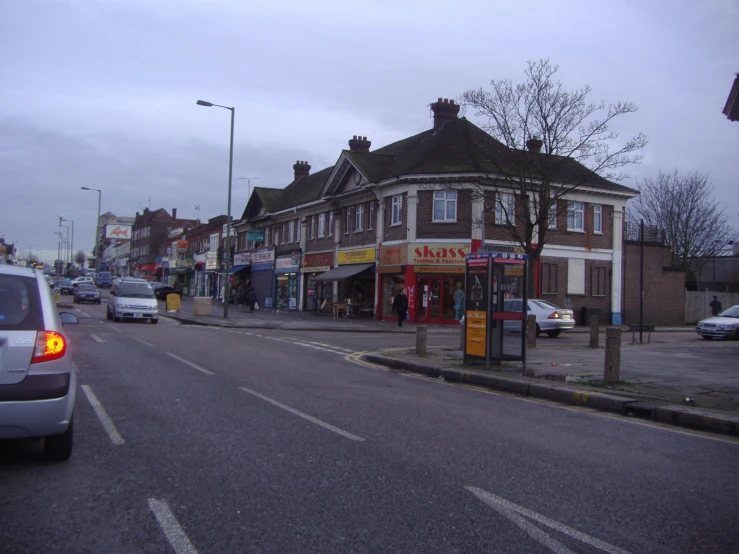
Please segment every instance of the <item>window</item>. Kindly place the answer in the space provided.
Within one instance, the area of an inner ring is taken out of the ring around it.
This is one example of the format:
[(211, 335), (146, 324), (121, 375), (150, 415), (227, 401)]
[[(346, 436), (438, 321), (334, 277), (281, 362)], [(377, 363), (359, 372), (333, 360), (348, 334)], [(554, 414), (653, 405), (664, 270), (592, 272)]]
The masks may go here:
[(498, 193), (496, 200), (496, 224), (506, 225), (505, 224), (515, 225), (515, 198), (513, 194), (507, 193)]
[(296, 222), (296, 242), (300, 243), (301, 239), (303, 222), (302, 219), (297, 219)]
[(334, 236), (333, 235), (334, 219), (334, 215), (333, 211), (330, 211), (329, 214), (328, 235), (330, 237)]
[(455, 222), (457, 217), (457, 191), (439, 191), (434, 192), (433, 201), (433, 222)]
[(295, 241), (295, 222), (296, 221), (292, 220), (288, 223), (288, 238), (287, 242), (291, 243)]
[(606, 290), (607, 286), (606, 279), (606, 267), (593, 267), (591, 270), (591, 296), (606, 296)]
[(596, 204), (594, 207), (594, 222), (593, 229), (594, 233), (602, 234), (603, 230), (602, 205)]
[(351, 229), (351, 207), (348, 207), (346, 211), (345, 226), (345, 234), (349, 234)]
[(310, 239), (314, 239), (315, 235), (315, 216), (311, 216), (310, 231)]
[(549, 222), (548, 227), (551, 229), (557, 229), (558, 225), (557, 224), (557, 202), (555, 199), (550, 206), (549, 211)]
[(270, 229), (269, 227), (265, 227), (264, 229), (265, 237), (264, 244), (265, 246), (270, 244)]
[(402, 195), (397, 195), (392, 197), (391, 225), (400, 225), (402, 222), (402, 204), (403, 199)]
[(374, 202), (370, 202), (369, 205), (369, 211), (368, 230), (373, 230), (374, 212)]
[(585, 259), (568, 258), (568, 269), (567, 273), (568, 281), (567, 294), (576, 294), (581, 295), (585, 294)]
[(286, 240), (286, 225), (283, 223), (281, 227), (281, 243), (284, 244), (285, 244)]
[(362, 231), (363, 229), (364, 205), (360, 204), (355, 207), (355, 232)]
[(574, 202), (570, 201), (568, 204), (567, 226), (568, 230), (584, 231), (584, 204), (581, 202)]
[(321, 213), (318, 217), (318, 237), (320, 238), (325, 237), (325, 213)]
[(541, 289), (542, 294), (558, 294), (558, 267), (556, 264), (548, 263), (542, 263), (541, 268)]

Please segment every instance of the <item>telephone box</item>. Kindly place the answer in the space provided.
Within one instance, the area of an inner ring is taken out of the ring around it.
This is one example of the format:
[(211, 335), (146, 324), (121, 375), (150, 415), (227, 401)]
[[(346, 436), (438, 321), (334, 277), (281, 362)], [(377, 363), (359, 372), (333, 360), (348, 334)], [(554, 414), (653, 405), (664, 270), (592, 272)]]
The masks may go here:
[(479, 253), (466, 256), (465, 291), (465, 347), (464, 358), (466, 363), (488, 365), (504, 361), (525, 361), (527, 300), (527, 258), (526, 254), (502, 253)]

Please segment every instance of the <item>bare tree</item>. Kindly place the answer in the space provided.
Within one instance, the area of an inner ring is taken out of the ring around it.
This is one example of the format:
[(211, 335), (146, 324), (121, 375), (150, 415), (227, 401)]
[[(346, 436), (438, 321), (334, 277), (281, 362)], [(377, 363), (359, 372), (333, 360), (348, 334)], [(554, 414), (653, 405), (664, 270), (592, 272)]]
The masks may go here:
[(87, 258), (87, 256), (84, 251), (80, 250), (75, 253), (74, 258), (75, 263), (77, 263), (80, 267), (84, 267), (84, 263), (86, 262)]
[(636, 112), (638, 107), (627, 101), (610, 105), (588, 102), (587, 97), (591, 90), (587, 85), (572, 91), (565, 90), (561, 82), (554, 79), (559, 68), (547, 59), (529, 61), (524, 82), (515, 85), (509, 80), (491, 80), (491, 90), (468, 90), (461, 96), (460, 103), (473, 109), (477, 116), (485, 118), (482, 128), (506, 148), (497, 145), (483, 146), (480, 169), (490, 175), (489, 181), (480, 184), (476, 193), (483, 198), (488, 210), (495, 210), (505, 218), (505, 227), (512, 240), (523, 248), (532, 262), (539, 257), (546, 242), (550, 226), (550, 212), (560, 199), (584, 184), (596, 184), (625, 177), (618, 170), (628, 164), (637, 163), (642, 159), (636, 153), (647, 144), (646, 138), (641, 132), (619, 145), (617, 141), (619, 134), (611, 128), (615, 118)]
[(642, 218), (646, 224), (653, 225), (664, 230), (665, 238), (671, 249), (673, 266), (695, 274), (712, 258), (725, 252), (731, 243), (739, 240), (739, 234), (731, 226), (725, 211), (713, 197), (714, 188), (708, 180), (707, 175), (697, 172), (680, 175), (677, 170), (670, 173), (660, 172), (656, 179), (645, 178), (638, 186), (641, 192), (639, 197), (631, 201), (628, 213), (629, 224), (637, 224)]

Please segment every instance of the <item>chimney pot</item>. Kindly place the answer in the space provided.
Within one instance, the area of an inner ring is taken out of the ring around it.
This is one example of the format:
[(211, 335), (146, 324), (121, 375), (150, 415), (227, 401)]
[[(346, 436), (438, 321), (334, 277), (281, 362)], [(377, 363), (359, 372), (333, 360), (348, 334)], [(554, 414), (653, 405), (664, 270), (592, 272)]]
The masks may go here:
[(543, 145), (543, 141), (536, 137), (532, 137), (526, 141), (526, 146), (529, 151), (539, 153)]
[(369, 152), (371, 144), (371, 141), (368, 141), (367, 138), (360, 135), (356, 135), (351, 139), (349, 141), (349, 147), (350, 151), (355, 152)]
[(442, 99), (440, 96), (438, 99), (439, 104), (440, 103), (442, 103)]
[(433, 103), (431, 107), (434, 114), (434, 129), (435, 131), (441, 128), (446, 122), (456, 120), (457, 118), (461, 107), (448, 99), (439, 98), (437, 103)]
[(294, 171), (294, 182), (298, 183), (297, 182), (303, 178), (309, 175), (311, 167), (307, 161), (297, 161), (293, 167)]
[(450, 99), (449, 103), (453, 105), (454, 103), (455, 105), (455, 101), (452, 99)]

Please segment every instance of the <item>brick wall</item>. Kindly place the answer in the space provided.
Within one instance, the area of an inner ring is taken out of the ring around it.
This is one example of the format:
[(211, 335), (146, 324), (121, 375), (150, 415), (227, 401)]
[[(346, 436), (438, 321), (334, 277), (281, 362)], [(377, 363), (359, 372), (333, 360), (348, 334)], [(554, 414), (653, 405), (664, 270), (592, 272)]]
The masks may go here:
[[(333, 249), (335, 228), (331, 230), (331, 236), (329, 236), (329, 224), (331, 220), (329, 211), (324, 212), (325, 220), (325, 224), (324, 237), (318, 237), (319, 221), (319, 213), (306, 216), (306, 223), (304, 229), (306, 240), (306, 252), (321, 252)], [(314, 235), (311, 240), (311, 219), (315, 217), (314, 230)], [(331, 223), (335, 226), (335, 221)], [(334, 216), (336, 219), (336, 212)]]
[[(611, 293), (612, 266), (610, 261), (585, 260), (585, 294), (568, 294), (568, 258), (541, 257), (540, 262), (539, 297), (563, 308), (573, 309), (576, 323), (581, 325), (585, 323), (583, 313), (583, 307), (593, 307), (601, 309), (601, 323), (611, 323), (611, 312), (610, 307)], [(556, 292), (547, 292), (550, 290), (556, 290)], [(549, 269), (553, 267), (557, 270)]]
[[(372, 223), (372, 229), (368, 229), (369, 219), (370, 201), (366, 201), (347, 206), (343, 205), (340, 209), (341, 219), (340, 247), (375, 245), (377, 238), (376, 229), (376, 210), (374, 215), (374, 220)], [(361, 206), (363, 213), (360, 230), (356, 230), (356, 219), (357, 209)], [(351, 209), (351, 216), (349, 233), (346, 233), (346, 219), (348, 209)], [(375, 203), (375, 211), (377, 207)]]
[(471, 190), (457, 190), (457, 221), (452, 223), (440, 222), (433, 222), (433, 191), (418, 191), (417, 218), (417, 238), (421, 239), (428, 238), (453, 238), (469, 240), (471, 236), (472, 224), (472, 213)]
[[(647, 324), (672, 325), (683, 325), (685, 318), (685, 271), (675, 270), (669, 267), (671, 258), (669, 248), (655, 245), (644, 245), (644, 310), (643, 321)], [(624, 324), (639, 323), (640, 271), (640, 245), (636, 243), (626, 242), (624, 246), (624, 280), (623, 287), (624, 305), (623, 312)]]
[(594, 205), (590, 203), (584, 203), (584, 232), (572, 231), (567, 231), (567, 213), (568, 201), (560, 200), (557, 207), (557, 229), (547, 229), (547, 244), (588, 248), (611, 249), (613, 245), (613, 206), (607, 205), (602, 205), (602, 234), (593, 233), (594, 223)]
[(402, 193), (402, 220), (401, 225), (391, 226), (392, 219), (392, 197), (388, 197), (384, 199), (385, 206), (384, 213), (384, 241), (403, 240), (407, 239), (407, 193)]
[[(485, 240), (510, 241), (514, 240), (512, 233), (508, 229), (506, 225), (496, 223), (495, 200), (493, 197), (486, 197), (484, 206), (487, 211), (482, 213), (485, 220)], [(515, 218), (517, 222), (521, 220), (523, 213), (523, 209), (520, 202), (516, 201), (516, 213)], [(524, 234), (524, 229), (520, 227), (519, 233), (522, 237)]]

